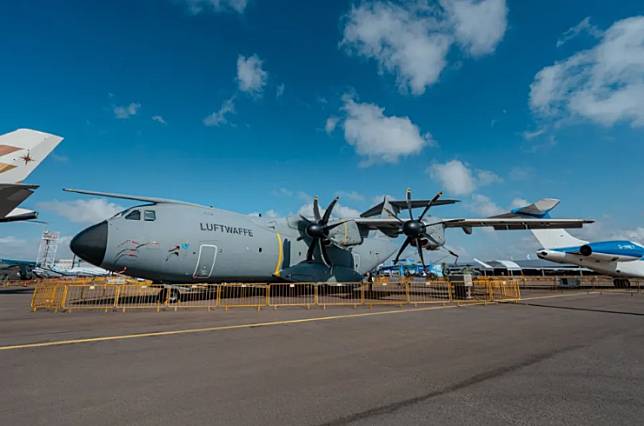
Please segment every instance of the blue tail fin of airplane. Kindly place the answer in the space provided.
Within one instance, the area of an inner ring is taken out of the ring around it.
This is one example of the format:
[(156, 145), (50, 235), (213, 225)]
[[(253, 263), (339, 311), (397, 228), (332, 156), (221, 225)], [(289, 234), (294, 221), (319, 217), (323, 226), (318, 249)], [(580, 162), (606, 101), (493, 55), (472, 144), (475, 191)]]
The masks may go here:
[(511, 214), (518, 216), (541, 218), (546, 218), (550, 217), (549, 212), (555, 208), (560, 202), (560, 200), (551, 198), (545, 198), (536, 202), (524, 207), (516, 208), (511, 210)]

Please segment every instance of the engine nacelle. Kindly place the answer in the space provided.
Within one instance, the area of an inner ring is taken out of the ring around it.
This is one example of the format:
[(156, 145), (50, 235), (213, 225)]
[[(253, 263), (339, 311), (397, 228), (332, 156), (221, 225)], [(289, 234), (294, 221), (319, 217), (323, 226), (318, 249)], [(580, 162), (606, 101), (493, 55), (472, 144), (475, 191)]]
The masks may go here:
[(580, 246), (578, 251), (580, 255), (599, 261), (632, 261), (640, 259), (644, 254), (644, 249), (640, 246), (634, 243), (627, 241), (607, 241), (603, 242), (591, 243)]

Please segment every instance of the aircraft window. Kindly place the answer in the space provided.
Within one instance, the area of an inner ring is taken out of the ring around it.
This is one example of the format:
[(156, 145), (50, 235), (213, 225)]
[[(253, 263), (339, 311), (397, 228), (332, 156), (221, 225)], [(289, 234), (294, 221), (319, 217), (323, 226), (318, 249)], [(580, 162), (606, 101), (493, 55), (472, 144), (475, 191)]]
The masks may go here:
[(156, 219), (156, 212), (153, 210), (145, 210), (144, 213), (144, 220), (147, 221), (155, 221)]
[(125, 216), (125, 219), (130, 220), (140, 220), (141, 218), (141, 214), (139, 210), (134, 210)]

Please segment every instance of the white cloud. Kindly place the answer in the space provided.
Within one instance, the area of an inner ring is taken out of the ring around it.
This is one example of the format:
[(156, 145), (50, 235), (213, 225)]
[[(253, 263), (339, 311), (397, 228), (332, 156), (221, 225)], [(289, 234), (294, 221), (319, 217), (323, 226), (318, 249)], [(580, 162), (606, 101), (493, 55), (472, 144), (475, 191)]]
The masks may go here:
[(530, 87), (530, 105), (534, 113), (544, 118), (558, 120), (573, 117), (586, 119), (605, 126), (611, 126), (618, 122), (628, 123), (632, 126), (644, 126), (644, 16), (624, 19), (616, 22), (605, 32), (597, 45), (590, 49), (579, 52), (562, 61), (544, 68), (537, 73)]
[(191, 14), (198, 14), (208, 10), (219, 12), (231, 10), (241, 14), (244, 12), (248, 2), (247, 0), (184, 0)]
[(514, 208), (519, 208), (524, 207), (530, 204), (530, 202), (522, 198), (514, 198), (511, 203), (511, 207)]
[(21, 244), (25, 242), (25, 240), (20, 239), (13, 236), (9, 236), (5, 237), (0, 237), (0, 244), (5, 244), (10, 245)]
[(438, 180), (441, 185), (447, 193), (457, 195), (467, 195), (471, 193), (479, 187), (492, 184), (501, 181), (501, 178), (493, 172), (485, 170), (471, 170), (469, 166), (459, 160), (452, 160), (445, 163), (436, 163), (430, 166), (428, 171), (433, 179)]
[(160, 115), (155, 115), (151, 117), (152, 120), (159, 123), (159, 124), (166, 125), (167, 123), (164, 118)]
[(581, 22), (565, 31), (557, 41), (555, 46), (560, 47), (572, 39), (583, 33), (585, 33), (595, 38), (600, 38), (602, 35), (602, 31), (595, 26), (590, 23), (590, 17), (585, 17)]
[[(359, 217), (360, 213), (359, 211), (350, 207), (345, 206), (337, 202), (332, 212), (332, 217), (337, 218)], [(313, 203), (311, 202), (304, 205), (298, 210), (298, 214), (309, 218), (314, 217), (313, 210)], [(323, 216), (326, 206), (320, 205), (320, 211)]]
[(328, 117), (325, 123), (325, 132), (328, 134), (332, 133), (335, 129), (339, 120), (338, 117), (333, 116), (329, 117)]
[(620, 233), (623, 239), (624, 239), (640, 243), (644, 242), (644, 227), (636, 227), (638, 228), (626, 229), (624, 230)]
[(627, 240), (633, 241), (641, 244), (644, 243), (644, 227), (640, 226), (632, 227), (627, 227), (613, 222), (608, 218), (604, 218), (595, 221), (594, 223), (586, 225), (581, 229), (574, 231), (581, 238), (588, 241)]
[(109, 218), (120, 211), (124, 210), (124, 208), (116, 204), (101, 198), (93, 198), (85, 200), (61, 201), (56, 200), (52, 201), (39, 203), (38, 207), (44, 210), (52, 211), (74, 223), (89, 224), (93, 224)]
[(279, 98), (283, 96), (285, 89), (285, 84), (283, 83), (276, 87), (276, 98)]
[(237, 61), (237, 76), (238, 86), (241, 91), (254, 94), (259, 94), (262, 92), (268, 77), (268, 73), (262, 69), (262, 60), (255, 54), (248, 57), (239, 54)]
[(441, 3), (448, 14), (454, 28), (454, 32), (457, 42), (470, 54), (476, 57), (494, 52), (497, 45), (502, 39), (507, 27), (507, 8), (505, 0), (490, 0), (486, 1), (466, 0), (442, 0)]
[(538, 137), (544, 134), (545, 132), (545, 128), (541, 128), (533, 131), (529, 131), (527, 130), (521, 133), (524, 140), (528, 140), (528, 141)]
[(366, 103), (357, 103), (348, 94), (342, 97), (344, 102), (343, 110), (346, 114), (343, 124), (345, 139), (350, 145), (354, 146), (358, 154), (366, 158), (362, 165), (369, 165), (380, 162), (385, 163), (396, 163), (402, 157), (419, 153), (425, 145), (433, 145), (434, 143), (430, 133), (421, 134), (418, 127), (407, 117), (388, 116), (384, 115), (384, 109), (374, 104)]
[(231, 114), (235, 113), (235, 97), (233, 96), (223, 102), (220, 108), (203, 119), (203, 124), (209, 127), (214, 126), (219, 126), (223, 124), (227, 124), (228, 120), (227, 116)]
[(501, 182), (502, 180), (498, 175), (490, 171), (484, 170), (476, 170), (477, 186), (483, 186)]
[(353, 7), (346, 17), (341, 44), (348, 52), (376, 60), (380, 69), (396, 75), (398, 85), (402, 92), (409, 90), (415, 95), (422, 95), (427, 87), (435, 83), (447, 64), (447, 54), (452, 44), (457, 41), (465, 51), (473, 56), (479, 56), (493, 51), (505, 32), (507, 8), (504, 0), (442, 0), (441, 7), (430, 5), (425, 1), (410, 2), (403, 6), (387, 2), (365, 2)]
[(132, 116), (136, 115), (141, 107), (140, 103), (133, 102), (125, 106), (114, 106), (113, 111), (115, 118), (120, 119), (127, 119)]
[(473, 194), (470, 202), (466, 206), (468, 209), (486, 217), (496, 215), (504, 212), (504, 210), (496, 204), (488, 197), (483, 195), (477, 194)]

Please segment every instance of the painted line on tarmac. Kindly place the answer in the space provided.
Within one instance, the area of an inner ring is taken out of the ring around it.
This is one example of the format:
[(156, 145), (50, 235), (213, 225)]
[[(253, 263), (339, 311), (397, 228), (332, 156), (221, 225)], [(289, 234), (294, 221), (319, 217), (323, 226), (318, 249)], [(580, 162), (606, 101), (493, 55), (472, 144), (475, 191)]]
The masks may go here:
[(351, 314), (329, 316), (277, 321), (220, 326), (190, 329), (174, 330), (132, 334), (86, 338), (41, 342), (12, 345), (4, 346), (0, 346), (0, 351), (49, 347), (110, 341), (166, 336), (213, 332), (230, 330), (298, 324), (322, 321), (377, 316), (447, 309), (486, 304), (486, 302), (476, 302), (459, 305), (449, 305), (397, 310)]
[[(0, 351), (37, 348), (111, 341), (134, 339), (148, 337), (154, 337), (201, 333), (251, 328), (268, 327), (273, 326), (298, 324), (322, 321), (398, 314), (457, 308), (471, 306), (475, 306), (495, 304), (496, 302), (472, 302), (458, 305), (448, 305), (386, 311), (318, 317), (267, 322), (242, 324), (201, 328), (164, 331), (86, 338), (30, 343), (4, 346), (0, 346)], [(590, 292), (521, 298), (519, 301), (553, 298), (558, 298), (596, 294), (601, 294), (601, 292)]]
[(560, 298), (580, 296), (591, 295), (602, 294), (602, 291), (592, 291), (586, 292), (582, 291), (582, 292), (563, 294), (552, 295), (542, 296), (527, 297), (523, 297), (518, 300), (519, 302), (529, 300), (549, 299), (556, 298)]

